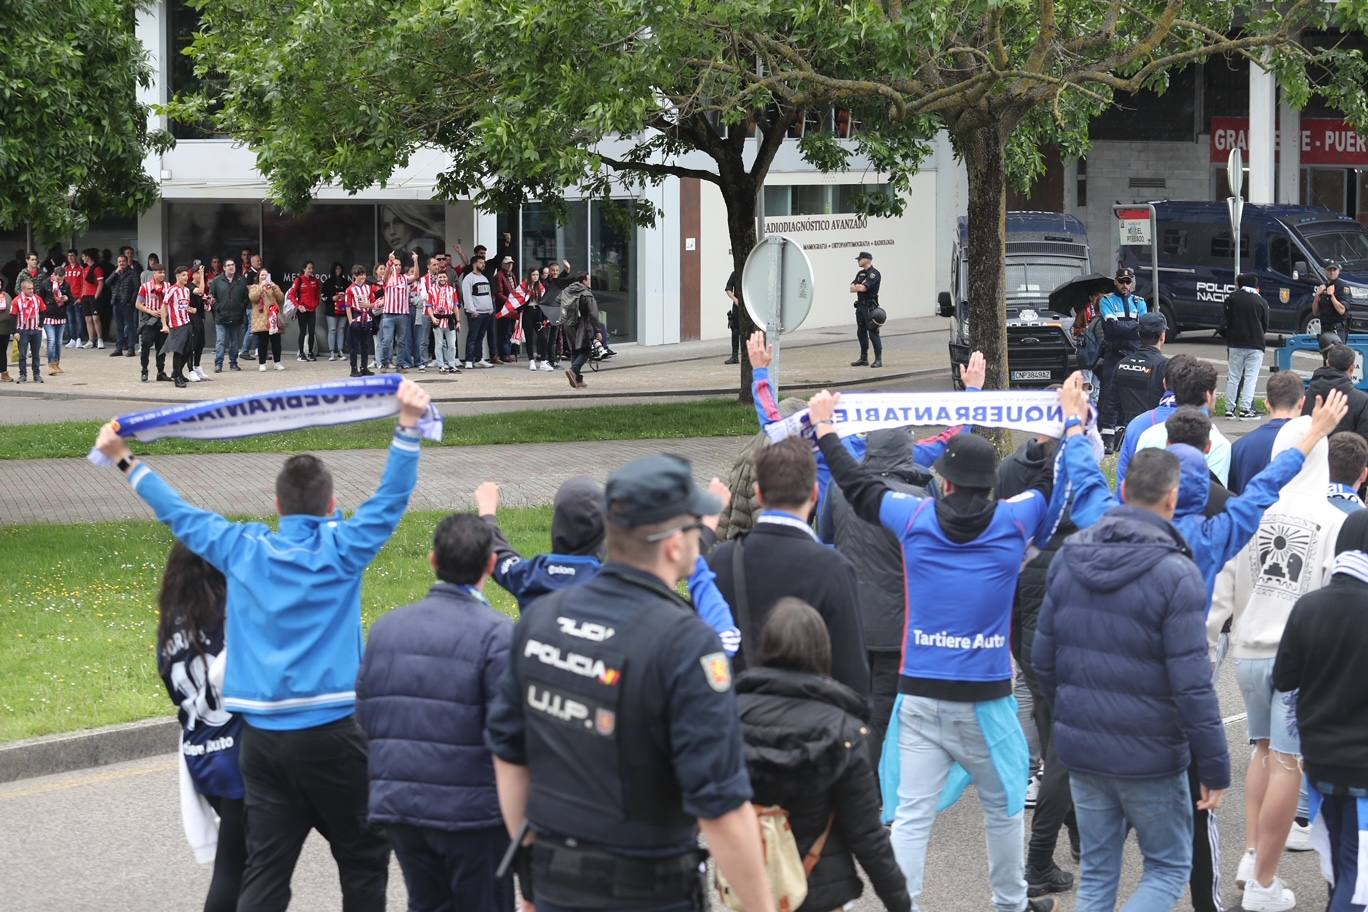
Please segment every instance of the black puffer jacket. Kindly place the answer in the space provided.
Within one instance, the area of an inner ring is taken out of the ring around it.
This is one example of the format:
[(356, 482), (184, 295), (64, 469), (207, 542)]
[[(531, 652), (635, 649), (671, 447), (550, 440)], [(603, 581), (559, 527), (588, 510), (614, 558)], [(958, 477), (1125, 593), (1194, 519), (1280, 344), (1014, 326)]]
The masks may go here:
[(1346, 395), (1348, 402), (1348, 412), (1336, 428), (1336, 432), (1350, 430), (1368, 438), (1368, 394), (1358, 389), (1347, 373), (1328, 366), (1324, 366), (1315, 370), (1306, 392), (1303, 414), (1308, 415), (1312, 413), (1317, 397), (1325, 397), (1331, 389), (1338, 389)]
[(807, 854), (835, 812), (831, 834), (809, 879), (809, 894), (798, 912), (829, 912), (861, 896), (863, 885), (854, 864), (858, 858), (882, 904), (892, 912), (909, 911), (912, 905), (885, 829), (880, 825), (880, 801), (865, 742), (868, 732), (857, 716), (863, 711), (862, 700), (848, 688), (827, 677), (773, 668), (752, 668), (740, 675), (735, 686), (755, 804), (781, 806), (787, 810), (800, 854)]
[[(834, 545), (855, 567), (865, 644), (868, 651), (901, 651), (906, 612), (902, 546), (894, 536), (880, 525), (868, 522), (857, 515), (836, 484), (828, 487), (818, 524), (819, 536)], [(915, 440), (909, 427), (872, 432), (868, 438), (865, 467), (885, 481), (892, 490), (927, 498), (932, 475), (915, 462), (914, 448)]]
[[(1066, 516), (1053, 538), (1021, 569), (1014, 601), (1010, 648), (1019, 665), (1033, 675), (1032, 648), (1040, 612), (1046, 592), (1046, 580), (1050, 565), (1067, 536), (1078, 530)], [(1043, 473), (1051, 473), (1056, 447), (1031, 440), (1021, 446), (1000, 464), (995, 497), (1005, 499), (1018, 495), (1029, 488), (1032, 481)]]

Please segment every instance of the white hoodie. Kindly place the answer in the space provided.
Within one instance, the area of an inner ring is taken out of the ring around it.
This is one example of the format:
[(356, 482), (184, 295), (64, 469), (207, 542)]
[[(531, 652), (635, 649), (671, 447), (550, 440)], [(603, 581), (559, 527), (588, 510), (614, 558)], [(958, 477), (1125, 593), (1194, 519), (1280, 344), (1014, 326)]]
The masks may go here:
[[(1330, 505), (1323, 494), (1329, 484), (1328, 443), (1322, 438), (1306, 460), (1302, 470), (1281, 490), (1279, 498), (1265, 513), (1253, 538), (1223, 569), (1217, 579), (1207, 626), (1209, 643), (1215, 645), (1227, 618), (1235, 617), (1231, 633), (1231, 654), (1238, 659), (1274, 659), (1289, 614), (1300, 596), (1323, 586), (1328, 580), (1336, 540), (1346, 514)], [(1303, 416), (1287, 422), (1278, 432), (1271, 452), (1272, 457), (1299, 444), (1310, 428), (1311, 417)]]

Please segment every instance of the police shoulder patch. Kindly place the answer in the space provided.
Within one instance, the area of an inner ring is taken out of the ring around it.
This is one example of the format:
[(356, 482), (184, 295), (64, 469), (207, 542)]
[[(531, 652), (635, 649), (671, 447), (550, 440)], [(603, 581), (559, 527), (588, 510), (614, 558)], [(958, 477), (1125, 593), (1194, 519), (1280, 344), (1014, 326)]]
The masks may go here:
[(715, 692), (724, 693), (730, 690), (732, 681), (731, 666), (725, 652), (717, 652), (703, 656), (699, 660), (709, 685)]

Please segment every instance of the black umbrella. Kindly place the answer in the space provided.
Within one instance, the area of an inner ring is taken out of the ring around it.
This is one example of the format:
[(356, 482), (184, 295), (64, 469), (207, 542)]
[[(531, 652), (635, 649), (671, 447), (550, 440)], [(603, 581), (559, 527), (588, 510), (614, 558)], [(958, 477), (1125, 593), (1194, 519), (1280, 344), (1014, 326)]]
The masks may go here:
[(1048, 300), (1050, 309), (1057, 313), (1076, 313), (1086, 307), (1092, 294), (1112, 292), (1116, 287), (1113, 278), (1097, 273), (1089, 273), (1075, 278), (1063, 283), (1050, 292)]

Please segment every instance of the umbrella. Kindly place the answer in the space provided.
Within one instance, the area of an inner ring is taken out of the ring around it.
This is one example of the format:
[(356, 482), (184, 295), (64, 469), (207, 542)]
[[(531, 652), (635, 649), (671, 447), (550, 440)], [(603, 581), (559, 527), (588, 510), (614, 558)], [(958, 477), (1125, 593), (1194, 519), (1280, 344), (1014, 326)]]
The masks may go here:
[(1082, 275), (1063, 283), (1050, 292), (1048, 300), (1050, 309), (1057, 313), (1077, 313), (1086, 306), (1091, 295), (1095, 293), (1106, 293), (1114, 290), (1115, 284), (1113, 278), (1097, 273), (1090, 273)]

